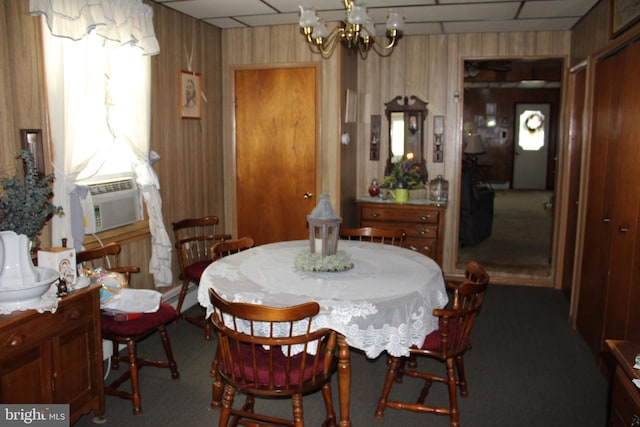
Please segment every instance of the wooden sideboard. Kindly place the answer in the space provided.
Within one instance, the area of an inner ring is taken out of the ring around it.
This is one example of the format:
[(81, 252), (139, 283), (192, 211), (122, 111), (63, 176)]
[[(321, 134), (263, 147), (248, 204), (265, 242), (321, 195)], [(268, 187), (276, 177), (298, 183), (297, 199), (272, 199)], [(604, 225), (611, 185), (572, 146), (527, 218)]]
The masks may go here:
[(606, 343), (615, 358), (616, 364), (615, 372), (612, 377), (610, 402), (609, 427), (640, 427), (640, 389), (631, 381), (635, 379), (640, 381), (640, 370), (634, 369), (635, 360), (635, 356), (640, 354), (640, 343), (630, 341), (614, 340), (607, 340)]
[(356, 204), (356, 219), (359, 227), (373, 227), (391, 229), (403, 229), (406, 234), (404, 247), (418, 251), (434, 259), (438, 264), (442, 265), (444, 234), (444, 223), (446, 204), (442, 203), (430, 202), (423, 200), (402, 204), (382, 201), (374, 202), (359, 200)]
[(105, 409), (103, 381), (102, 346), (100, 326), (99, 286), (92, 286), (71, 293), (61, 299), (55, 313), (39, 313), (35, 310), (22, 311), (0, 316), (0, 401), (4, 404), (34, 404), (47, 403), (70, 404), (70, 423), (77, 421), (83, 414), (93, 411), (95, 417), (103, 417)]

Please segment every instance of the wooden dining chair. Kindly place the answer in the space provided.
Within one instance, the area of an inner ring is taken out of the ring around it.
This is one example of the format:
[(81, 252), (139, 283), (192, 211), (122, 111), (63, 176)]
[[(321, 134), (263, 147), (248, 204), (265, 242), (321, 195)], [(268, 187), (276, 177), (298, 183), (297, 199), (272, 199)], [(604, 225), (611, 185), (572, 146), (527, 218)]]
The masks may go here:
[[(382, 418), (386, 407), (440, 415), (449, 415), (451, 427), (460, 425), (457, 397), (458, 387), (463, 398), (468, 396), (468, 387), (465, 373), (463, 356), (471, 347), (470, 333), (481, 308), (489, 281), (489, 276), (480, 265), (474, 262), (467, 266), (467, 277), (460, 285), (453, 285), (454, 293), (454, 302), (451, 308), (435, 309), (432, 314), (439, 318), (439, 328), (426, 336), (421, 348), (410, 348), (410, 356), (424, 356), (444, 362), (446, 369), (446, 375), (436, 374), (418, 370), (410, 366), (406, 369), (406, 358), (388, 356), (387, 364), (388, 368), (385, 381), (375, 414), (376, 418)], [(402, 381), (403, 376), (422, 379), (425, 383), (415, 403), (388, 400), (393, 383)], [(432, 382), (445, 383), (448, 388), (449, 407), (445, 407), (425, 404)]]
[(182, 311), (183, 304), (191, 284), (198, 286), (202, 273), (213, 260), (210, 255), (210, 246), (217, 242), (231, 239), (231, 235), (218, 233), (216, 229), (219, 222), (218, 216), (205, 216), (207, 217), (185, 219), (172, 223), (175, 241), (175, 245), (180, 272), (179, 276), (182, 283), (177, 308), (178, 317), (205, 329), (205, 339), (210, 340), (210, 327), (203, 314), (198, 316), (186, 316)]
[(210, 255), (213, 260), (217, 260), (226, 256), (230, 255), (252, 248), (254, 245), (254, 240), (250, 237), (243, 237), (238, 239), (232, 240), (227, 240), (220, 242), (215, 243), (211, 246), (210, 251), (211, 255)]
[[(144, 366), (153, 366), (169, 369), (173, 379), (179, 378), (179, 374), (165, 325), (175, 320), (177, 315), (176, 311), (171, 305), (161, 302), (158, 311), (151, 313), (143, 313), (140, 317), (130, 320), (116, 320), (115, 316), (101, 313), (101, 326), (102, 338), (112, 342), (111, 369), (118, 370), (120, 361), (128, 362), (128, 369), (120, 376), (105, 388), (105, 393), (132, 401), (134, 415), (142, 414), (141, 397), (139, 381), (139, 371)], [(76, 262), (86, 268), (95, 269), (99, 267), (111, 271), (115, 271), (123, 274), (130, 286), (130, 277), (131, 273), (139, 272), (139, 267), (121, 267), (118, 263), (118, 257), (121, 251), (120, 244), (112, 243), (97, 249), (82, 251), (76, 254)], [(156, 360), (140, 357), (137, 352), (137, 343), (156, 332), (159, 334), (166, 356), (166, 360)], [(131, 383), (131, 392), (118, 389), (128, 378)], [(127, 347), (127, 356), (121, 356), (118, 351), (121, 344)]]
[[(241, 420), (243, 425), (259, 425), (247, 421), (252, 420), (265, 423), (300, 427), (304, 426), (302, 399), (303, 395), (321, 389), (326, 409), (326, 417), (323, 426), (335, 426), (336, 420), (332, 399), (330, 383), (337, 364), (336, 349), (336, 332), (326, 328), (312, 330), (313, 317), (319, 313), (319, 306), (315, 301), (289, 307), (278, 308), (246, 303), (227, 302), (212, 289), (208, 289), (213, 309), (211, 318), (218, 340), (218, 372), (224, 383), (224, 395), (218, 425), (226, 427), (231, 419), (233, 426)], [(269, 397), (291, 397), (293, 419), (285, 419), (267, 414), (254, 412), (255, 396)], [(237, 392), (246, 394), (245, 404), (241, 407), (232, 405)]]
[(339, 233), (341, 239), (348, 240), (353, 240), (373, 242), (393, 245), (396, 246), (403, 246), (406, 234), (404, 230), (400, 229), (383, 229), (371, 227), (351, 228), (345, 228), (341, 227)]

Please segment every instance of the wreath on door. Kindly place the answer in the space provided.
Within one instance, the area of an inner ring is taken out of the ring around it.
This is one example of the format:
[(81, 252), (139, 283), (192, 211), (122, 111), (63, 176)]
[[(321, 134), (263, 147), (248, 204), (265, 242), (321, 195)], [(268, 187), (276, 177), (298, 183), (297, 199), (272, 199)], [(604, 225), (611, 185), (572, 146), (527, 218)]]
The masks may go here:
[(525, 121), (525, 126), (530, 133), (532, 134), (538, 131), (543, 130), (544, 118), (541, 114), (536, 112), (531, 114)]

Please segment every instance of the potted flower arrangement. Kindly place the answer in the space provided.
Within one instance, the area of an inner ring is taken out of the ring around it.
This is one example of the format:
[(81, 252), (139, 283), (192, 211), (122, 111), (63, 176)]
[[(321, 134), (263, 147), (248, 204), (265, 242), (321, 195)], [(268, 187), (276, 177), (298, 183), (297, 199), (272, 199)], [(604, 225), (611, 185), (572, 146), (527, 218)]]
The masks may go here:
[(62, 207), (56, 206), (50, 201), (53, 195), (51, 184), (54, 180), (54, 174), (42, 176), (35, 166), (33, 156), (29, 150), (20, 150), (19, 156), (25, 164), (25, 175), (23, 181), (17, 176), (2, 179), (2, 186), (5, 192), (0, 198), (0, 231), (13, 231), (17, 234), (25, 234), (31, 241), (36, 238), (45, 224), (53, 214), (62, 214)]
[(414, 162), (412, 155), (404, 156), (398, 161), (392, 164), (385, 176), (382, 187), (389, 189), (395, 200), (399, 202), (404, 202), (408, 201), (408, 190), (425, 188), (426, 173), (424, 173), (422, 166), (418, 163)]
[(0, 195), (0, 239), (2, 255), (0, 277), (0, 287), (15, 286), (37, 282), (38, 276), (32, 262), (33, 254), (29, 249), (37, 250), (37, 237), (45, 223), (50, 219), (53, 214), (62, 214), (62, 208), (51, 203), (52, 191), (51, 184), (54, 179), (54, 174), (42, 176), (35, 166), (32, 154), (29, 150), (20, 150), (19, 155), (25, 165), (25, 174), (23, 180), (16, 176), (1, 179), (4, 194)]

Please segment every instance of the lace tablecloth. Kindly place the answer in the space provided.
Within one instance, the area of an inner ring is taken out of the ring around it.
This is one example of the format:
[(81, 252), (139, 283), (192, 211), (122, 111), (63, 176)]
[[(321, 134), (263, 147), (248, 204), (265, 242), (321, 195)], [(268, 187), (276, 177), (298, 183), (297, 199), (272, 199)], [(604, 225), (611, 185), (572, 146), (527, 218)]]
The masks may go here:
[(217, 260), (206, 269), (200, 281), (197, 300), (207, 309), (207, 316), (211, 315), (212, 307), (209, 300), (208, 288), (212, 287), (225, 299), (280, 307), (315, 301), (319, 303), (321, 311), (314, 319), (314, 328), (328, 327), (343, 335), (350, 346), (364, 351), (369, 358), (375, 358), (384, 351), (394, 356), (407, 356), (412, 345), (421, 345), (426, 335), (437, 328), (437, 320), (432, 314), (433, 309), (444, 307), (448, 301), (441, 269), (433, 260), (417, 252), (389, 245), (341, 240), (338, 247), (352, 257), (354, 268), (344, 272), (311, 272), (297, 270), (294, 265), (295, 257), (310, 244), (306, 240), (268, 244)]

